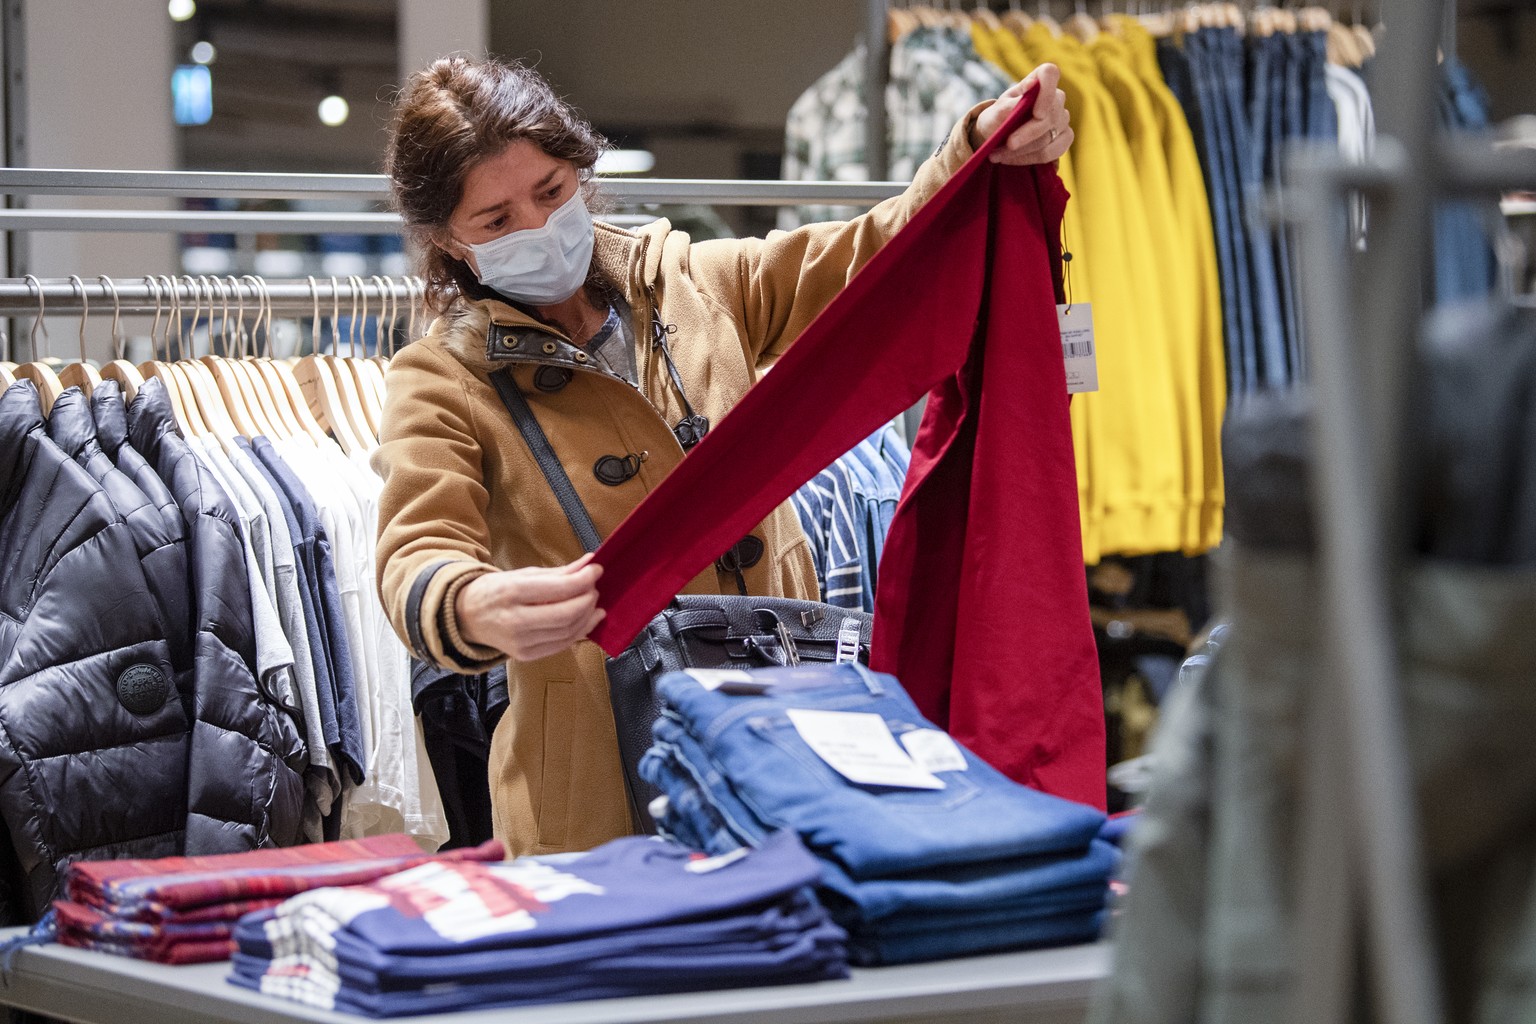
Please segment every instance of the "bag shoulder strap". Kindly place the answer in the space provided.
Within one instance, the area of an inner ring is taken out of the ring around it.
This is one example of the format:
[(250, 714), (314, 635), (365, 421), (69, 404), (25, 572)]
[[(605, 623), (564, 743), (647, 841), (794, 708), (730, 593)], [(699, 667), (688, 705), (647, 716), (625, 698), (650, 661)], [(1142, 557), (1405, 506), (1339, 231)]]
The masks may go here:
[(528, 403), (507, 369), (490, 374), (490, 379), (552, 490), (584, 550), (590, 553), (598, 549), (601, 539), (591, 518)]

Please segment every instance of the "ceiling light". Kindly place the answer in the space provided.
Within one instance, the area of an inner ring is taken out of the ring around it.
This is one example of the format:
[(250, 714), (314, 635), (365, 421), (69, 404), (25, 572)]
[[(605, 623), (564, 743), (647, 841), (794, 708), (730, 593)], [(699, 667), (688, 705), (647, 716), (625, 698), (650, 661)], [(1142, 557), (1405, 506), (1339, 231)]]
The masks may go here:
[(206, 65), (213, 63), (216, 57), (216, 49), (210, 41), (202, 40), (194, 44), (190, 52), (191, 59), (197, 64)]
[(192, 18), (196, 12), (196, 5), (195, 0), (169, 0), (168, 7), (168, 12), (173, 21), (184, 22)]
[(330, 127), (338, 127), (347, 120), (349, 113), (349, 106), (346, 100), (338, 95), (329, 95), (322, 100), (318, 107), (318, 116), (322, 123)]

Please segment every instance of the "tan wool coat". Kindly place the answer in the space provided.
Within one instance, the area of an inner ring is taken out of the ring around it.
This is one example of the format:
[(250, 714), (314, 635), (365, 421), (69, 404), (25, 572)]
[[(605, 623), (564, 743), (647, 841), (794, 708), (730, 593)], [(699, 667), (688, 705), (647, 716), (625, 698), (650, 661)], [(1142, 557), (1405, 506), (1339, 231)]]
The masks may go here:
[[(598, 224), (594, 259), (633, 310), (639, 388), (590, 366), (584, 353), (552, 328), (499, 301), (461, 302), (391, 361), (381, 446), (373, 463), (384, 479), (377, 558), (379, 594), (397, 633), (420, 658), (457, 671), (485, 672), (506, 658), (501, 652), (465, 642), (455, 618), (455, 595), (477, 575), (519, 567), (563, 565), (583, 555), (582, 547), (488, 377), (509, 367), (602, 536), (606, 536), (684, 457), (671, 428), (685, 415), (680, 397), (652, 340), (652, 317), (675, 327), (668, 339), (691, 405), (717, 424), (856, 272), (972, 154), (968, 138), (978, 106), (921, 169), (909, 190), (849, 222), (812, 225), (758, 239), (694, 242), (662, 220), (634, 234)], [(489, 773), (495, 832), (514, 855), (586, 849), (631, 831), (601, 649), (584, 641), (568, 652), (529, 663), (508, 664), (510, 705), (493, 736)], [(816, 599), (817, 585), (808, 545), (792, 506), (785, 502), (754, 531), (766, 553), (744, 576), (750, 593)], [(593, 465), (604, 456), (640, 455), (639, 474), (614, 487), (595, 478)], [(737, 593), (737, 579), (710, 568), (690, 583), (688, 593)], [(847, 343), (868, 345), (870, 359), (880, 358), (879, 338), (849, 338)]]

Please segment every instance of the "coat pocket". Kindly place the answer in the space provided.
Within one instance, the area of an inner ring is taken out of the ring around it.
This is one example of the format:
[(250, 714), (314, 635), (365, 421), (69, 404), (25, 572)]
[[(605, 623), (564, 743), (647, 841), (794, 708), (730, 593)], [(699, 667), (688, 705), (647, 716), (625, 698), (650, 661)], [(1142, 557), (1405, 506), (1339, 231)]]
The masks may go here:
[(564, 849), (567, 842), (573, 797), (573, 755), (577, 746), (578, 718), (580, 711), (575, 675), (574, 658), (567, 653), (548, 659), (549, 668), (544, 675), (541, 776), (537, 812), (538, 845), (541, 850)]

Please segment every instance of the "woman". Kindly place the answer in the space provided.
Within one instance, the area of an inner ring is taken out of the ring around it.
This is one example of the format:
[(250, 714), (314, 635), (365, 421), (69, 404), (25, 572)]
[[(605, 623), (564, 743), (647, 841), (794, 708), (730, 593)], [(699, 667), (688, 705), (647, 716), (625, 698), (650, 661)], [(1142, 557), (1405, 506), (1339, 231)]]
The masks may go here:
[[(1015, 164), (1053, 162), (1073, 139), (1055, 66), (1045, 64), (996, 100), (974, 109), (919, 171), (910, 189), (850, 222), (812, 225), (768, 238), (691, 242), (662, 221), (631, 234), (591, 220), (592, 168), (606, 144), (533, 70), (450, 57), (413, 76), (396, 103), (387, 159), (395, 201), (422, 253), (429, 300), (440, 314), (425, 337), (392, 360), (383, 436), (375, 464), (384, 477), (377, 562), (381, 597), (395, 628), (419, 657), (464, 672), (483, 672), (508, 659), (510, 705), (492, 739), (490, 778), (495, 832), (515, 855), (591, 848), (631, 829), (601, 650), (583, 639), (601, 619), (595, 587), (598, 576), (489, 377), (506, 370), (529, 405), (603, 537), (679, 462), (706, 422), (717, 423), (841, 288), (1006, 118), (1035, 79), (1043, 88), (1033, 116), (993, 158)], [(706, 570), (688, 586), (689, 593), (749, 593), (815, 600), (818, 591), (806, 540), (787, 502), (754, 530), (759, 556), (735, 571)]]

